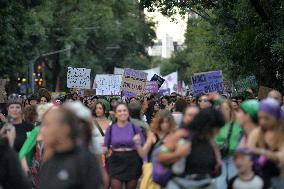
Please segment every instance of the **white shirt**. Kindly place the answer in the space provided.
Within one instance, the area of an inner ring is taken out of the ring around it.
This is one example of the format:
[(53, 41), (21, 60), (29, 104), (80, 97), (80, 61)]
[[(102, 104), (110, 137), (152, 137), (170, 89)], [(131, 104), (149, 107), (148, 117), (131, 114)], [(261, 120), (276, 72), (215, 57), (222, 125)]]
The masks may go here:
[(256, 175), (250, 180), (242, 180), (238, 177), (233, 183), (233, 189), (262, 189), (264, 185), (264, 184), (263, 180), (258, 176)]

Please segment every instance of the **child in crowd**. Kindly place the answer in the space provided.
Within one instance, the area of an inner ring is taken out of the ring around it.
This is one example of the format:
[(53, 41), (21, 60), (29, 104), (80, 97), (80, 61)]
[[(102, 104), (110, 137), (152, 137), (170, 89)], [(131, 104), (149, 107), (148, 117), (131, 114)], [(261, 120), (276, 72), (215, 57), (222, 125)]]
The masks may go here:
[(238, 148), (234, 156), (234, 161), (236, 166), (238, 170), (238, 175), (232, 178), (229, 183), (228, 188), (229, 189), (263, 189), (264, 187), (264, 183), (261, 177), (257, 176), (253, 171), (253, 164), (252, 155), (247, 148)]

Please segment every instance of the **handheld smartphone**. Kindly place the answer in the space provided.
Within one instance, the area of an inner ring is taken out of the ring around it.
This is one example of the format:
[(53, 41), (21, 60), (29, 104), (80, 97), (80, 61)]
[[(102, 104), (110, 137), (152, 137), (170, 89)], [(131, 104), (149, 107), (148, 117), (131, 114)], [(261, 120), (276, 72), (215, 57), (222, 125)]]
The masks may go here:
[(7, 118), (7, 130), (12, 130), (13, 126), (14, 128), (13, 122), (13, 118), (9, 116)]

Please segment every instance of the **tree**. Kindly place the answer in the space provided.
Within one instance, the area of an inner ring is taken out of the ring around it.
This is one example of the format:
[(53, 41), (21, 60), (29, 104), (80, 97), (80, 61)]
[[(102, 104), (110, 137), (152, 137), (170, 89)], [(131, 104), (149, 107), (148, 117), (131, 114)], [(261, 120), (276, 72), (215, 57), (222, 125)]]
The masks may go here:
[(65, 86), (66, 67), (70, 66), (91, 68), (96, 73), (112, 73), (114, 66), (130, 66), (134, 68), (148, 68), (150, 60), (145, 49), (153, 43), (152, 41), (155, 37), (154, 27), (154, 23), (146, 18), (139, 6), (138, 2), (125, 0), (110, 0), (106, 1), (96, 0), (56, 0), (44, 1), (38, 0), (28, 1), (24, 0), (16, 1), (1, 1), (0, 14), (4, 19), (0, 20), (1, 27), (1, 32), (0, 36), (1, 44), (1, 64), (6, 66), (0, 68), (0, 73), (11, 75), (11, 78), (15, 78), (11, 73), (22, 73), (27, 72), (28, 62), (38, 56), (44, 53), (56, 51), (70, 47), (72, 47), (70, 52), (51, 55), (51, 56), (39, 58), (35, 64), (43, 62), (45, 66), (45, 76), (47, 87), (54, 91), (57, 85)]
[(266, 0), (252, 0), (248, 1), (244, 0), (235, 1), (231, 0), (207, 0), (195, 1), (191, 0), (185, 1), (151, 0), (143, 0), (141, 6), (151, 9), (158, 9), (164, 14), (170, 16), (177, 13), (182, 14), (194, 13), (204, 20), (211, 24), (217, 32), (217, 36), (213, 44), (219, 52), (218, 54), (225, 54), (227, 61), (227, 66), (231, 78), (234, 80), (238, 79), (240, 76), (254, 74), (257, 78), (260, 84), (275, 87), (279, 87), (280, 79), (280, 75), (284, 70), (284, 46), (283, 48), (284, 40), (284, 20), (283, 1), (279, 0), (270, 1)]

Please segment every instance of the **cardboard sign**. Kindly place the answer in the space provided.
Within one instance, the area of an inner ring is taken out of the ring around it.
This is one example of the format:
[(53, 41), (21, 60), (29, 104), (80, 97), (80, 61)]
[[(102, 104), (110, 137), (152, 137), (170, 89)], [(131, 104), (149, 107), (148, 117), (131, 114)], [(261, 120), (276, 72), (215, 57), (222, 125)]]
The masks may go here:
[(239, 80), (235, 83), (234, 82), (234, 86), (235, 90), (234, 93), (239, 94), (240, 94), (246, 91), (248, 88), (257, 89), (258, 85), (257, 81), (255, 77), (255, 76), (251, 75), (253, 76), (248, 76), (244, 78)]
[(147, 76), (148, 74), (144, 72), (135, 70), (133, 69), (127, 68), (124, 70), (124, 74), (122, 78), (121, 88), (121, 92), (122, 90), (124, 96), (129, 97), (135, 95), (135, 96), (144, 94), (144, 90), (146, 83)]
[(6, 79), (0, 79), (0, 103), (5, 103), (7, 100), (7, 94), (5, 90), (5, 88), (7, 81)]
[[(151, 79), (153, 75), (158, 74), (156, 75), (160, 75), (160, 67), (155, 67), (157, 68), (154, 68), (146, 70), (137, 70), (140, 71), (144, 72), (148, 74), (147, 79), (148, 80), (150, 80)], [(118, 74), (123, 75), (124, 73), (124, 68), (120, 68), (116, 67), (114, 69), (114, 74)]]
[(260, 86), (258, 94), (258, 99), (261, 100), (266, 98), (269, 92), (273, 90), (273, 89), (268, 87), (262, 86)]
[(221, 71), (215, 71), (211, 72), (207, 72), (205, 73), (196, 74), (191, 77), (192, 85), (192, 87), (194, 95), (197, 95), (204, 92), (206, 93), (211, 92), (220, 92), (224, 91), (224, 84), (223, 80), (222, 73)]
[(67, 87), (70, 88), (86, 89), (90, 89), (90, 77), (91, 69), (81, 68), (76, 68), (68, 67), (67, 78)]
[(154, 75), (151, 79), (150, 81), (156, 81), (158, 85), (159, 88), (162, 86), (165, 80), (165, 79), (160, 76), (156, 74), (154, 74)]
[(155, 94), (159, 92), (159, 90), (158, 83), (155, 81), (147, 81), (145, 87), (144, 92), (145, 90), (145, 94)]
[(120, 95), (121, 93), (120, 91), (122, 79), (122, 75), (106, 74), (97, 74), (95, 80), (96, 95), (101, 95), (105, 96), (110, 95)]
[(161, 96), (169, 95), (170, 93), (170, 89), (161, 89), (160, 88), (159, 93)]

